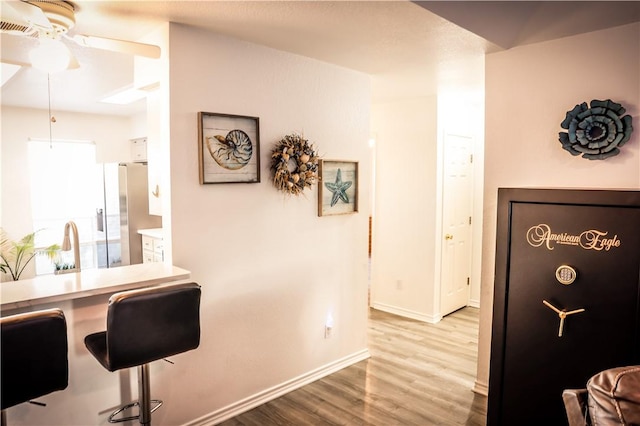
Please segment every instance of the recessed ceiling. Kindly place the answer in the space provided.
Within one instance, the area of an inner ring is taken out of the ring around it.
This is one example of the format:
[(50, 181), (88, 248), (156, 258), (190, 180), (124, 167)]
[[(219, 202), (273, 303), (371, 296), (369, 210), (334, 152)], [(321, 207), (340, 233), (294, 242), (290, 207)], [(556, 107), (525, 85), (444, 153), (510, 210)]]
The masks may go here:
[(636, 1), (415, 1), (422, 7), (478, 35), (504, 49), (610, 28), (640, 21), (640, 2)]
[[(161, 23), (169, 21), (202, 28), (218, 33), (371, 74), (374, 99), (433, 94), (444, 88), (461, 87), (470, 90), (482, 89), (484, 52), (576, 34), (638, 21), (640, 17), (640, 2), (473, 2), (339, 1), (77, 1), (75, 33), (128, 40), (138, 40)], [(133, 82), (133, 58), (123, 54), (70, 45), (82, 68), (51, 75), (52, 105), (60, 110), (129, 115), (144, 108), (144, 104), (116, 108), (99, 104), (96, 100)], [(2, 104), (46, 108), (46, 75), (29, 68), (24, 68), (2, 88)]]

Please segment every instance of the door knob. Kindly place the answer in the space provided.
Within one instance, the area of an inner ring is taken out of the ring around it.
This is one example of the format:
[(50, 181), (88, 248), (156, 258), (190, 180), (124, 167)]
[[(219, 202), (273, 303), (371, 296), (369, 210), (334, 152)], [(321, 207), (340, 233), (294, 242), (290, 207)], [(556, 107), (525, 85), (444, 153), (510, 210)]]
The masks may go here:
[(446, 234), (445, 237), (446, 240), (451, 240), (453, 239), (453, 235), (449, 234)]

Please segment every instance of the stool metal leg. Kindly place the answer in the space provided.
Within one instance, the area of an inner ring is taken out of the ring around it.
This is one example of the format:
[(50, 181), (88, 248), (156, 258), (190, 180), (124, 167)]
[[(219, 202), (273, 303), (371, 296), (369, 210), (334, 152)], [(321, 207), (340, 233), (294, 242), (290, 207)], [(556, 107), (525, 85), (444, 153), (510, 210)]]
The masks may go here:
[(149, 367), (147, 363), (142, 365), (138, 366), (138, 384), (139, 392), (140, 414), (139, 423), (146, 426), (151, 424), (151, 412)]
[[(108, 419), (108, 423), (117, 423), (137, 419), (141, 425), (147, 426), (151, 426), (151, 413), (155, 412), (164, 402), (161, 400), (150, 400), (150, 387), (149, 364), (144, 364), (137, 367), (138, 373), (138, 401), (126, 405), (113, 412)], [(139, 415), (116, 419), (114, 417), (126, 410), (135, 406), (139, 406)], [(155, 406), (151, 407), (153, 403)]]

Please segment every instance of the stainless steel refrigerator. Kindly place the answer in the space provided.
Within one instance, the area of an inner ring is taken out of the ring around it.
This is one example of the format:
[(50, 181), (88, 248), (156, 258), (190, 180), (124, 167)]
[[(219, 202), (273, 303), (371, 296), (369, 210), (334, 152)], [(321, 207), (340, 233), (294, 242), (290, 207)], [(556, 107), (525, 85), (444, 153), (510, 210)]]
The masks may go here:
[(140, 229), (159, 228), (163, 225), (161, 216), (150, 215), (148, 205), (148, 175), (146, 163), (105, 163), (100, 166), (101, 179), (103, 188), (103, 199), (100, 206), (96, 207), (97, 245), (97, 267), (106, 268), (142, 263), (142, 248), (141, 235), (136, 232)]

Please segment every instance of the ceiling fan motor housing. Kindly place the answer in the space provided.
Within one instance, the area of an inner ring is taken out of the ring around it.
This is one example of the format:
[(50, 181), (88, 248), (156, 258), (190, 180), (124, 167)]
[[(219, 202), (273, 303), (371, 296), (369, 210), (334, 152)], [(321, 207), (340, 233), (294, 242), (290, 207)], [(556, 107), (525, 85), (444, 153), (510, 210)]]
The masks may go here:
[(65, 1), (43, 0), (27, 0), (27, 3), (31, 4), (40, 8), (48, 19), (54, 29), (43, 29), (46, 35), (50, 37), (56, 38), (65, 34), (75, 25), (75, 7), (71, 2)]

